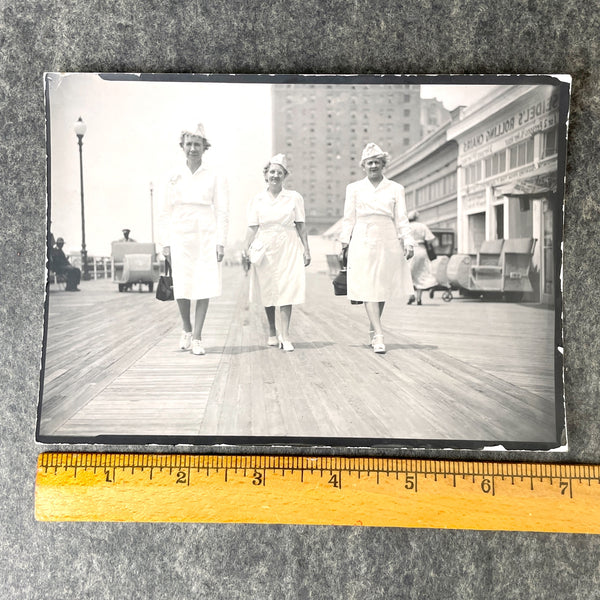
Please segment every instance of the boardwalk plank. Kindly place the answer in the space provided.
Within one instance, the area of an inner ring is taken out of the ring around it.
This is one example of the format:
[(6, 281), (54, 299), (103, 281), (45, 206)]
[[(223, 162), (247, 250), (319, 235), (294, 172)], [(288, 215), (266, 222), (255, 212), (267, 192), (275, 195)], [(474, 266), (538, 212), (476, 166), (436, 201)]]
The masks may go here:
[(388, 303), (383, 318), (388, 353), (376, 356), (368, 344), (365, 307), (351, 305), (346, 298), (334, 298), (327, 275), (309, 273), (306, 304), (293, 309), (291, 336), (296, 349), (292, 354), (266, 346), (267, 328), (263, 309), (247, 302), (248, 281), (238, 269), (224, 268), (224, 296), (211, 301), (205, 327), (206, 357), (176, 350), (180, 329), (175, 303), (159, 303), (149, 294), (134, 292), (118, 294), (108, 281), (82, 282), (83, 292), (76, 295), (58, 291), (51, 294), (41, 432), (46, 435), (92, 437), (96, 435), (172, 435), (233, 436), (320, 437), (324, 443), (337, 438), (553, 441), (554, 434), (553, 313), (525, 306), (457, 299), (447, 304), (436, 298), (419, 307)]

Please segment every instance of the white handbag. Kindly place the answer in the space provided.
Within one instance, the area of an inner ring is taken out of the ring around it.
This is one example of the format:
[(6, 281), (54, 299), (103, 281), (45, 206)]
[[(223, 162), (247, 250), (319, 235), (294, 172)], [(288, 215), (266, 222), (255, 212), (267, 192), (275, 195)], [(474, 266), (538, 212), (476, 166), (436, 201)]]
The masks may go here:
[(259, 264), (262, 260), (265, 254), (266, 249), (265, 245), (261, 240), (255, 239), (251, 244), (248, 249), (248, 254), (250, 262), (255, 265)]

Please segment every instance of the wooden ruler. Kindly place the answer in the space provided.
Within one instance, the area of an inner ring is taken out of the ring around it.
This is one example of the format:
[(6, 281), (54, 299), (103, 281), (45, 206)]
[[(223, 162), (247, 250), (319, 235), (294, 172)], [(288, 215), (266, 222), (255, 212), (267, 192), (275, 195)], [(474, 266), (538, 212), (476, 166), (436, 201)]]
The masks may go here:
[(600, 466), (590, 465), (371, 458), (163, 454), (44, 453), (39, 456), (36, 485), (36, 519), (43, 521), (109, 521), (309, 524), (588, 533), (600, 533)]

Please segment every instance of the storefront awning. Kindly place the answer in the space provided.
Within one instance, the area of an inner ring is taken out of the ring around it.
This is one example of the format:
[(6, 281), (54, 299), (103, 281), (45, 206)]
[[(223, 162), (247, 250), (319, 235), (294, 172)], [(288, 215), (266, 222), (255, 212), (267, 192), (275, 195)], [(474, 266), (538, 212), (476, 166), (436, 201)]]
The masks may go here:
[(525, 198), (532, 199), (546, 197), (556, 193), (556, 177), (554, 173), (547, 175), (540, 175), (515, 182), (508, 183), (494, 188), (494, 193), (496, 197), (504, 196), (509, 197)]

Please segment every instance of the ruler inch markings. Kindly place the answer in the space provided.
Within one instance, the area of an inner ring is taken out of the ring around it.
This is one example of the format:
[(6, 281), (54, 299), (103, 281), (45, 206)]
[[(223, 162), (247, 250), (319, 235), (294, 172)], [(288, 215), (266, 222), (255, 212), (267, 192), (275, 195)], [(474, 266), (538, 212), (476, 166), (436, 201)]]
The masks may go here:
[(600, 533), (600, 515), (596, 508), (600, 502), (600, 469), (598, 465), (414, 459), (226, 455), (83, 453), (47, 452), (39, 455), (36, 485), (36, 519), (46, 521), (229, 522), (351, 525), (587, 533)]

